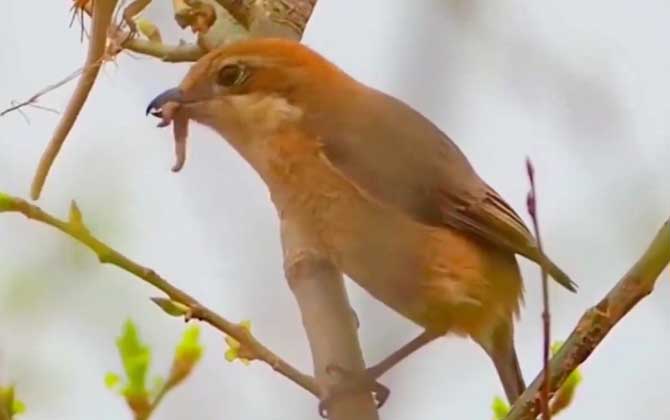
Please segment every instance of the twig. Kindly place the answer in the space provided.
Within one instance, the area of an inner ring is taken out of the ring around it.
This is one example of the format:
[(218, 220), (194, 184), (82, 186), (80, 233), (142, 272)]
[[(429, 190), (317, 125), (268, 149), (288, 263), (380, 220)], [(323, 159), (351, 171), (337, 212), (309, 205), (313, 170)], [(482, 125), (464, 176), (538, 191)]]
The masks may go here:
[(80, 213), (75, 203), (72, 203), (69, 222), (59, 219), (45, 212), (40, 208), (22, 199), (0, 193), (0, 212), (15, 212), (20, 213), (29, 218), (51, 226), (70, 236), (86, 246), (96, 254), (101, 263), (113, 265), (132, 274), (162, 291), (172, 300), (188, 307), (189, 309), (188, 317), (204, 321), (220, 331), (232, 337), (236, 340), (257, 359), (262, 361), (269, 365), (276, 371), (317, 397), (320, 391), (312, 377), (304, 374), (275, 354), (261, 343), (246, 329), (235, 323), (229, 321), (203, 305), (190, 295), (174, 286), (154, 271), (131, 260), (93, 236), (84, 224)]
[[(662, 227), (643, 255), (608, 294), (595, 306), (585, 312), (567, 340), (550, 362), (550, 391), (552, 395), (560, 387), (571, 372), (587, 359), (610, 331), (639, 301), (652, 292), (658, 277), (670, 262), (670, 218)], [(505, 420), (534, 420), (538, 415), (537, 396), (543, 381), (543, 375), (538, 375), (514, 405)]]
[[(34, 104), (39, 100), (39, 98), (48, 93), (64, 85), (74, 79), (82, 73), (83, 69), (79, 69), (74, 72), (65, 78), (55, 83), (50, 85), (36, 93), (29, 98), (22, 102), (14, 103), (8, 108), (0, 112), (0, 118), (11, 112), (20, 110), (22, 108), (28, 106), (34, 106), (39, 107)], [(54, 111), (47, 108), (46, 110)]]
[(97, 0), (93, 3), (92, 26), (89, 47), (82, 75), (63, 115), (56, 129), (39, 162), (31, 187), (31, 198), (34, 200), (38, 199), (49, 171), (56, 157), (81, 110), (91, 90), (99, 72), (106, 48), (107, 34), (114, 11), (118, 0)]
[[(96, 79), (105, 54), (107, 37), (111, 23), (118, 0), (97, 0), (93, 2), (91, 13), (90, 2), (84, 1), (76, 3), (74, 14), (79, 7), (82, 12), (92, 16), (92, 27), (88, 53), (82, 76), (54, 133), (41, 158), (32, 182), (30, 196), (34, 201), (39, 198), (50, 169), (86, 101)], [(252, 3), (248, 0), (210, 0), (222, 5), (241, 25), (253, 28), (249, 32), (249, 36), (280, 36), (293, 39), (300, 39), (317, 0), (267, 0), (261, 3)], [(120, 52), (121, 47), (140, 53), (156, 57), (168, 62), (196, 61), (205, 52), (201, 46), (189, 45), (168, 46), (161, 43), (128, 38), (118, 38), (124, 39), (115, 55)], [(27, 102), (3, 112), (0, 116), (32, 102)], [(225, 40), (221, 39), (218, 45)]]
[[(141, 54), (157, 58), (165, 62), (192, 62), (196, 61), (206, 53), (201, 47), (195, 44), (184, 43), (176, 45), (168, 45), (158, 42), (151, 41), (138, 38), (133, 38), (123, 43), (123, 48)], [(128, 36), (120, 35), (120, 39), (124, 39)]]
[(149, 419), (154, 412), (162, 401), (168, 392), (173, 389), (176, 384), (170, 381), (166, 381), (162, 386), (146, 410), (138, 412), (135, 416), (135, 420), (145, 420)]
[[(540, 264), (541, 269), (543, 310), (542, 314), (543, 328), (543, 369), (542, 373), (544, 378), (540, 401), (543, 420), (550, 420), (551, 414), (549, 407), (549, 396), (550, 392), (549, 381), (549, 364), (551, 340), (551, 321), (547, 271), (544, 264)], [(530, 158), (526, 158), (526, 164), (527, 174), (530, 184), (530, 189), (527, 196), (527, 210), (532, 220), (535, 235), (540, 253), (544, 255), (539, 226), (537, 207), (537, 192), (535, 183), (534, 168)]]

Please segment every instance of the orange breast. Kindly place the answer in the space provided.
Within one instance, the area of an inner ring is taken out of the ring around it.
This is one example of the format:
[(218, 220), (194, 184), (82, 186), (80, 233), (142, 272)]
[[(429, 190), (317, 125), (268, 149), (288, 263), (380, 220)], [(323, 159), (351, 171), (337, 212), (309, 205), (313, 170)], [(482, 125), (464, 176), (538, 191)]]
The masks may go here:
[(496, 325), (501, 319), (509, 319), (517, 312), (521, 293), (521, 278), (514, 256), (482, 243), (465, 234), (446, 228), (436, 228), (416, 223), (400, 212), (373, 200), (330, 166), (321, 154), (319, 142), (288, 129), (267, 140), (257, 152), (263, 156), (263, 164), (259, 171), (265, 180), (281, 216), (299, 220), (304, 229), (317, 237), (322, 248), (345, 273), (376, 298), (416, 323), (433, 330), (449, 330), (460, 334), (477, 335)]

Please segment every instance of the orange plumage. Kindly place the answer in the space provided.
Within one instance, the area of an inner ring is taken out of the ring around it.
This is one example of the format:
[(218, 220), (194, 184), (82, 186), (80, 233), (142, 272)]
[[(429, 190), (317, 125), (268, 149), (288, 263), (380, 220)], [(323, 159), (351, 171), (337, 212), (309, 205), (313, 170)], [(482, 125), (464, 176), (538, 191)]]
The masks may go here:
[[(522, 282), (515, 253), (545, 264), (554, 278), (570, 290), (574, 286), (567, 276), (538, 250), (534, 239), (513, 209), (480, 178), (454, 143), (428, 120), (398, 100), (359, 83), (310, 49), (290, 41), (266, 39), (240, 42), (209, 53), (193, 66), (179, 87), (157, 97), (148, 109), (160, 109), (171, 101), (179, 104), (176, 114), (211, 127), (219, 133), (250, 163), (267, 185), (281, 218), (290, 218), (334, 264), (377, 299), (425, 329), (425, 333), (372, 370), (374, 378), (425, 343), (449, 332), (472, 337), (491, 356), (511, 402), (525, 389), (513, 344), (513, 320), (522, 298)], [(169, 122), (175, 115), (162, 115)]]

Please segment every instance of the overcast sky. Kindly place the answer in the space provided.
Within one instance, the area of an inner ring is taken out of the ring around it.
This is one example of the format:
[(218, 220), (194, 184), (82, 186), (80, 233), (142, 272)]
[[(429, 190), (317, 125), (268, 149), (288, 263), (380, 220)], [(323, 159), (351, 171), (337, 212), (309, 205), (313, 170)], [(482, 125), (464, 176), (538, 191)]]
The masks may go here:
[[(648, 0), (642, 7), (632, 2), (599, 0), (550, 2), (462, 0), (404, 1), (399, 0), (320, 1), (303, 40), (358, 79), (401, 98), (432, 119), (458, 143), (481, 174), (525, 217), (524, 199), (527, 188), (523, 162), (530, 155), (537, 169), (543, 237), (549, 254), (581, 285), (576, 297), (554, 288), (552, 298), (555, 338), (565, 338), (583, 311), (603, 296), (640, 255), (670, 212), (670, 103), (669, 4), (664, 0)], [(296, 305), (283, 277), (276, 217), (263, 183), (221, 139), (198, 127), (192, 130), (187, 165), (179, 175), (169, 172), (173, 161), (172, 136), (142, 114), (146, 103), (157, 93), (176, 84), (189, 66), (163, 64), (152, 59), (126, 55), (107, 65), (53, 169), (39, 205), (64, 217), (70, 200), (76, 198), (92, 230), (127, 255), (151, 267), (231, 320), (251, 319), (256, 337), (306, 372), (312, 368)], [(103, 387), (104, 373), (121, 370), (114, 342), (124, 320), (131, 316), (154, 351), (154, 373), (165, 373), (184, 323), (160, 313), (147, 299), (159, 293), (117, 269), (101, 266), (87, 251), (55, 231), (13, 215), (1, 215), (0, 224), (0, 382), (14, 382), (28, 409), (24, 420), (131, 418), (122, 400)], [(655, 292), (618, 325), (583, 368), (584, 381), (572, 408), (561, 419), (668, 419), (667, 385), (670, 381), (670, 283), (666, 271)], [(435, 342), (381, 379), (393, 392), (382, 412), (383, 419), (489, 419), (492, 396), (502, 393), (495, 371), (482, 351), (471, 341), (450, 337)], [(221, 335), (203, 325), (206, 355), (191, 379), (167, 397), (155, 419), (317, 419), (315, 400), (259, 362), (248, 367), (225, 362)], [(85, 52), (76, 27), (68, 29), (70, 1), (5, 0), (0, 20), (0, 109), (61, 79), (82, 64)], [(59, 116), (26, 108), (29, 125), (18, 112), (0, 119), (0, 191), (27, 197), (33, 170)], [(367, 362), (374, 363), (420, 331), (349, 282), (352, 302), (361, 321), (360, 335)], [(541, 341), (538, 268), (523, 261), (526, 301), (516, 339), (524, 373), (528, 381), (540, 370)], [(169, 1), (157, 1), (147, 15), (160, 23), (171, 41), (191, 35), (171, 30)], [(74, 83), (44, 97), (39, 104), (63, 110)]]

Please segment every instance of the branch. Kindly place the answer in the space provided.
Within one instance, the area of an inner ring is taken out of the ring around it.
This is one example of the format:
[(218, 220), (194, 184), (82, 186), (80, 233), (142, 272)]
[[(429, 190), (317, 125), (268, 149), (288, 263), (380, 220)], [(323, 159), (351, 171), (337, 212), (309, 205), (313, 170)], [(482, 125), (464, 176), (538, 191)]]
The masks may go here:
[(215, 0), (217, 4), (224, 8), (228, 13), (244, 27), (248, 30), (250, 25), (252, 8), (251, 1), (247, 0)]
[[(299, 40), (310, 17), (317, 0), (267, 0), (252, 2), (248, 0), (206, 0), (224, 8), (233, 20), (229, 22), (217, 13), (213, 22), (203, 23), (202, 11), (213, 7), (207, 3), (202, 3), (191, 0), (175, 0), (175, 17), (182, 27), (188, 25), (198, 32), (198, 45), (186, 44), (173, 46), (165, 45), (159, 42), (135, 39), (132, 32), (125, 34), (117, 28), (114, 32), (109, 30), (118, 0), (95, 0), (92, 7), (92, 14), (89, 2), (81, 2), (81, 10), (92, 15), (92, 28), (88, 52), (78, 84), (59, 123), (42, 155), (32, 182), (30, 196), (34, 201), (39, 198), (50, 169), (84, 105), (93, 86), (104, 60), (108, 33), (115, 32), (114, 40), (123, 40), (113, 54), (117, 54), (124, 48), (169, 62), (195, 61), (207, 51), (240, 37), (281, 37)], [(124, 18), (133, 27), (132, 16), (147, 5), (148, 1), (134, 2), (124, 10)], [(27, 101), (3, 111), (2, 115), (33, 103), (40, 95), (36, 95)], [(235, 26), (245, 28), (242, 32), (235, 30)], [(187, 17), (186, 21), (180, 22), (184, 19), (185, 13)]]
[(249, 31), (251, 37), (282, 37), (297, 40), (301, 38), (307, 23), (318, 0), (263, 0), (259, 1), (247, 0), (214, 0), (222, 7), (238, 22)]
[[(184, 43), (176, 45), (168, 45), (158, 42), (137, 38), (133, 38), (122, 44), (123, 48), (141, 54), (157, 58), (165, 62), (192, 62), (196, 61), (206, 53), (199, 45)], [(125, 33), (119, 34), (119, 39), (124, 39), (129, 36)]]
[[(341, 274), (324, 255), (320, 248), (318, 239), (299, 228), (300, 224), (284, 217), (281, 222), (281, 236), (284, 253), (284, 265), (287, 279), (301, 311), (303, 325), (307, 335), (313, 360), (314, 372), (323, 401), (329, 397), (329, 390), (333, 388), (339, 379), (328, 373), (328, 366), (334, 365), (360, 375), (364, 374), (365, 365), (357, 334), (357, 322), (348, 299)], [(378, 414), (371, 393), (364, 392), (340, 395), (328, 402), (327, 415), (330, 420), (378, 420)]]
[(256, 1), (253, 16), (249, 26), (249, 30), (252, 36), (259, 37), (282, 37), (296, 40), (300, 40), (310, 17), (318, 0), (264, 0), (262, 1)]
[[(560, 387), (571, 372), (587, 359), (615, 325), (642, 299), (652, 292), (657, 279), (663, 270), (670, 262), (670, 218), (660, 230), (644, 254), (607, 295), (595, 306), (585, 312), (570, 336), (551, 361), (549, 382), (552, 395)], [(544, 379), (541, 373), (515, 403), (505, 420), (528, 420), (535, 419), (539, 413), (539, 393)]]
[[(547, 270), (544, 263), (541, 263), (542, 297), (543, 310), (542, 313), (543, 337), (543, 351), (542, 355), (543, 367), (542, 375), (544, 379), (549, 377), (549, 364), (551, 341), (551, 317), (549, 295), (548, 277)], [(527, 209), (532, 221), (538, 249), (541, 255), (545, 255), (542, 243), (537, 210), (537, 192), (535, 183), (534, 168), (530, 158), (526, 158), (526, 164), (527, 174), (530, 184), (530, 189), (527, 196)], [(549, 407), (549, 399), (550, 389), (548, 380), (543, 381), (540, 403), (543, 420), (550, 420), (551, 414)]]
[(190, 295), (174, 286), (154, 271), (131, 260), (93, 236), (85, 226), (80, 213), (75, 203), (71, 205), (70, 216), (68, 221), (61, 220), (47, 213), (22, 199), (0, 193), (0, 212), (13, 212), (20, 213), (29, 218), (51, 226), (70, 236), (84, 245), (96, 254), (101, 263), (113, 265), (125, 271), (134, 275), (165, 293), (171, 300), (186, 306), (188, 310), (187, 317), (202, 320), (222, 332), (232, 337), (244, 346), (246, 354), (252, 355), (254, 359), (260, 360), (271, 366), (274, 370), (292, 381), (315, 396), (319, 396), (319, 391), (313, 378), (302, 373), (275, 354), (261, 343), (246, 329), (238, 324), (229, 321), (203, 305)]
[(94, 84), (102, 64), (106, 48), (107, 34), (118, 0), (96, 0), (93, 5), (92, 29), (88, 51), (81, 77), (64, 113), (52, 137), (39, 162), (31, 187), (31, 198), (34, 200), (38, 199), (49, 171), (68, 134), (73, 126)]
[(11, 112), (18, 111), (27, 106), (36, 106), (37, 101), (44, 95), (66, 84), (72, 80), (77, 77), (82, 73), (83, 69), (78, 69), (69, 75), (65, 78), (59, 81), (44, 88), (27, 99), (21, 102), (16, 103), (4, 110), (0, 112), (0, 118)]

